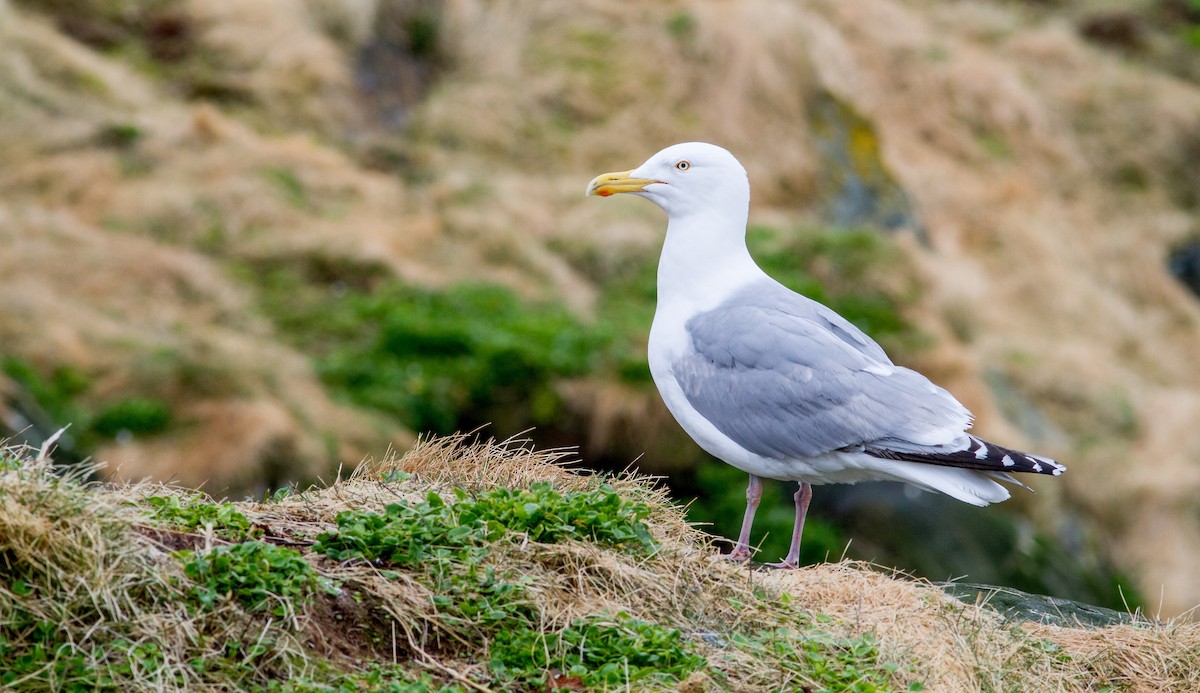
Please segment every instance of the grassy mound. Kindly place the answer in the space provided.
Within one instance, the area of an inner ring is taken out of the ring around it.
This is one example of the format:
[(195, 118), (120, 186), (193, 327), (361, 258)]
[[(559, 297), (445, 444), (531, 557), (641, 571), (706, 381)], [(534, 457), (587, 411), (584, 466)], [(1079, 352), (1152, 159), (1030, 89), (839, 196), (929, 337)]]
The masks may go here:
[(103, 486), (56, 473), (45, 453), (9, 447), (0, 459), (0, 686), (17, 690), (171, 689), (218, 688), (321, 691), (530, 690), (896, 690), (993, 688), (1087, 690), (1110, 686), (1190, 689), (1200, 683), (1200, 629), (1188, 624), (1116, 626), (1100, 631), (1005, 623), (988, 609), (962, 605), (932, 587), (847, 562), (788, 572), (758, 572), (723, 562), (700, 532), (645, 478), (599, 478), (563, 468), (563, 454), (453, 437), (423, 441), (406, 455), (362, 465), (351, 478), (303, 492), (281, 493), (266, 502), (219, 503), (197, 492), (157, 485)]

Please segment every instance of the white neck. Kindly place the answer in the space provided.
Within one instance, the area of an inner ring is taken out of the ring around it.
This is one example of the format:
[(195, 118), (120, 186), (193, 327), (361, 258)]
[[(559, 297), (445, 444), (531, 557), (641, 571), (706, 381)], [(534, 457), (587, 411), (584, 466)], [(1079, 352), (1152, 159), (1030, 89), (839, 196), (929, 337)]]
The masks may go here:
[(709, 209), (682, 217), (673, 214), (669, 221), (658, 271), (658, 312), (687, 308), (686, 312), (711, 309), (728, 297), (733, 290), (765, 276), (752, 258), (747, 248), (744, 231), (747, 219), (746, 206), (734, 206), (723, 212)]

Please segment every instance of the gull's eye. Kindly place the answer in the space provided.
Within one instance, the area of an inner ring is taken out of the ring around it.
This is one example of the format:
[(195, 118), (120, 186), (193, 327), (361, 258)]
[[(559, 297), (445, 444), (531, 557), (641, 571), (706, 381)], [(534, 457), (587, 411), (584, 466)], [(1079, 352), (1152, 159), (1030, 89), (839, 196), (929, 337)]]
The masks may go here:
[(681, 160), (675, 164), (675, 168), (680, 171), (687, 171), (691, 166), (690, 162), (686, 160)]

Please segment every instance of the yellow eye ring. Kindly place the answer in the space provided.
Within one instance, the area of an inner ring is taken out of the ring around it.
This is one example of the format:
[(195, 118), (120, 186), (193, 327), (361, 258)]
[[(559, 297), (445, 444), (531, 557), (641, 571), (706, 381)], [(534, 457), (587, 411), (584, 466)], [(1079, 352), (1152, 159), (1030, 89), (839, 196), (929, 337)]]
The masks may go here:
[(682, 160), (676, 163), (675, 168), (680, 171), (687, 171), (691, 166), (690, 161)]

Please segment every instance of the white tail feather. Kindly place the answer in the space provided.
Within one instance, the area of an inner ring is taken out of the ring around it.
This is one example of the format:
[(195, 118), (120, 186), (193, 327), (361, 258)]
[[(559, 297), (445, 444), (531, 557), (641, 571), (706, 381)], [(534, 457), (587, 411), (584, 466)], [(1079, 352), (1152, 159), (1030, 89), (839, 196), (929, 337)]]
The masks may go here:
[(943, 493), (963, 502), (978, 506), (984, 506), (1010, 499), (1010, 492), (986, 473), (969, 469), (907, 463), (899, 463), (887, 470), (898, 480), (908, 482), (924, 489)]

